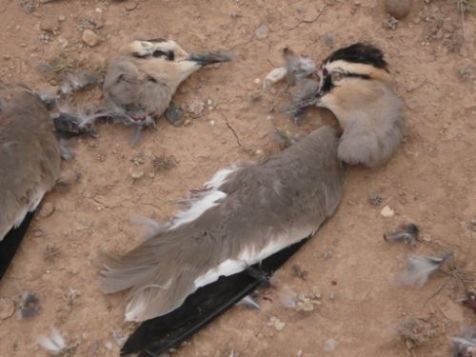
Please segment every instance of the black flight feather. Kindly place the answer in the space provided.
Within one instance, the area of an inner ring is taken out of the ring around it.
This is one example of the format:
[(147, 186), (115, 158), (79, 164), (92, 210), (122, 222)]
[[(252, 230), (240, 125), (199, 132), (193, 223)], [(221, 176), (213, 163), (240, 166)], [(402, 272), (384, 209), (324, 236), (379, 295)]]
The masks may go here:
[(0, 279), (2, 278), (9, 266), (14, 257), (16, 252), (26, 233), (29, 226), (34, 215), (34, 212), (28, 212), (21, 224), (16, 228), (12, 228), (7, 234), (0, 242)]
[(122, 348), (121, 355), (137, 353), (139, 357), (145, 357), (158, 356), (173, 347), (177, 346), (250, 293), (263, 283), (263, 276), (270, 276), (286, 262), (308, 239), (304, 239), (284, 249), (267, 258), (251, 267), (254, 272), (259, 271), (263, 274), (250, 274), (247, 270), (233, 275), (221, 278), (215, 282), (199, 289), (187, 298), (182, 306), (167, 314), (144, 322), (129, 337)]

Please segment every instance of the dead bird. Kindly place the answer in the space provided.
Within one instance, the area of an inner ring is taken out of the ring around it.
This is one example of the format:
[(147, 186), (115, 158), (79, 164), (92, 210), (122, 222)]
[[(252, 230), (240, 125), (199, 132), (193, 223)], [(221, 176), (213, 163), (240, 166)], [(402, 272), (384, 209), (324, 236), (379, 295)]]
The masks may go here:
[(415, 245), (418, 240), (419, 234), (419, 228), (415, 224), (411, 223), (402, 225), (397, 229), (389, 232), (385, 232), (383, 236), (384, 240), (388, 242), (403, 242), (410, 245)]
[(453, 253), (451, 252), (440, 256), (435, 257), (433, 256), (419, 256), (415, 255), (408, 258), (407, 263), (406, 270), (400, 274), (398, 278), (399, 282), (405, 285), (410, 285), (418, 287), (423, 287), (432, 274), (441, 268), (445, 262), (449, 259), (453, 257)]
[(126, 320), (142, 321), (166, 314), (179, 307), (187, 297), (198, 289), (215, 282), (221, 276), (229, 276), (245, 270), (253, 276), (260, 276), (260, 270), (251, 266), (316, 232), (324, 221), (333, 214), (341, 198), (344, 173), (343, 166), (337, 156), (338, 135), (334, 129), (325, 125), (277, 155), (258, 163), (238, 166), (218, 171), (200, 192), (196, 192), (187, 209), (169, 220), (149, 239), (122, 257), (107, 259), (102, 275), (101, 288), (106, 293), (113, 293), (132, 288), (125, 316)]
[(108, 66), (103, 87), (105, 99), (105, 115), (113, 113), (115, 118), (127, 125), (131, 125), (140, 128), (154, 125), (156, 119), (166, 111), (178, 86), (193, 73), (207, 65), (230, 61), (232, 56), (227, 53), (212, 52), (196, 53), (188, 53), (172, 40), (157, 39), (144, 41), (139, 40), (133, 41), (126, 46), (117, 57), (112, 60)]
[(320, 79), (319, 87), (316, 95), (296, 104), (293, 109), (297, 111), (312, 105), (329, 109), (336, 117), (343, 131), (338, 150), (338, 155), (341, 160), (350, 164), (361, 164), (371, 167), (381, 165), (388, 161), (402, 140), (406, 130), (406, 117), (403, 99), (398, 96), (393, 88), (392, 78), (388, 70), (388, 65), (381, 50), (372, 45), (363, 43), (356, 43), (350, 46), (342, 48), (334, 52), (324, 60), (318, 71)]
[(54, 185), (60, 174), (60, 151), (58, 143), (53, 131), (53, 124), (46, 108), (39, 97), (28, 88), (21, 85), (8, 85), (0, 82), (0, 229), (0, 278), (4, 274), (18, 247), (25, 234), (34, 213), (44, 196)]

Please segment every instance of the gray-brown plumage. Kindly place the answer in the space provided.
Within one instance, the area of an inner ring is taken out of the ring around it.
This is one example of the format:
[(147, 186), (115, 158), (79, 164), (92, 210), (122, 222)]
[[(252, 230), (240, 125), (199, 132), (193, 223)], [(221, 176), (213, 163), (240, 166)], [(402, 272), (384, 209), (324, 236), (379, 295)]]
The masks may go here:
[(102, 274), (102, 288), (105, 293), (112, 293), (131, 288), (131, 298), (126, 310), (126, 319), (137, 321), (148, 319), (165, 314), (181, 305), (186, 297), (202, 286), (209, 284), (223, 275), (230, 275), (241, 271), (280, 250), (314, 233), (325, 220), (333, 214), (340, 200), (343, 182), (344, 169), (337, 157), (338, 137), (335, 130), (329, 127), (322, 127), (284, 151), (262, 162), (219, 171), (190, 202), (190, 207), (170, 220), (149, 239), (122, 257), (109, 259)]
[(179, 46), (175, 41), (159, 39), (146, 41), (134, 41), (130, 43), (121, 51), (120, 55), (112, 60), (108, 67), (103, 87), (106, 103), (105, 113), (113, 116), (127, 124), (137, 125), (141, 127), (154, 125), (155, 119), (161, 116), (169, 106), (173, 95), (180, 84), (193, 73), (208, 64), (230, 61), (231, 57), (227, 54), (219, 53), (207, 53), (189, 54)]
[(0, 82), (0, 240), (2, 240), (9, 231), (20, 224), (28, 212), (33, 210), (37, 207), (45, 193), (51, 189), (59, 176), (60, 170), (60, 154), (57, 140), (53, 131), (53, 123), (50, 118), (47, 110), (40, 99), (27, 88), (19, 85), (15, 86), (10, 86)]

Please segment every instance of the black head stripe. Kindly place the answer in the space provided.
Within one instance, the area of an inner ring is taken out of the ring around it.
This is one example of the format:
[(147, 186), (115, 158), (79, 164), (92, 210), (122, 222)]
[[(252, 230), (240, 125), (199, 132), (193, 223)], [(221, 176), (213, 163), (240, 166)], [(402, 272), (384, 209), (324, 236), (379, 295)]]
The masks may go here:
[(162, 57), (168, 60), (168, 61), (172, 61), (175, 59), (175, 55), (173, 51), (169, 50), (170, 51), (155, 50), (153, 53), (153, 57)]
[[(321, 95), (330, 92), (335, 86), (335, 85), (332, 79), (332, 75), (328, 74), (324, 76), (323, 77), (323, 83), (320, 91)], [(352, 78), (356, 78), (366, 80), (370, 80), (372, 79), (369, 75), (365, 74), (356, 73), (350, 72), (346, 72), (341, 74), (343, 77)]]
[(323, 83), (320, 92), (323, 93), (327, 93), (331, 91), (334, 86), (332, 79), (330, 75), (327, 75), (323, 77)]
[(387, 69), (387, 63), (384, 59), (384, 56), (381, 50), (374, 46), (370, 44), (362, 43), (356, 43), (352, 45), (335, 51), (330, 56), (325, 59), (324, 63), (331, 62), (339, 60), (343, 60), (348, 62), (368, 64), (381, 69)]
[(154, 38), (156, 39), (141, 40), (139, 41), (143, 41), (155, 43), (165, 42), (168, 40), (161, 38)]
[(370, 80), (371, 78), (370, 76), (366, 74), (362, 74), (350, 72), (346, 72), (348, 73), (344, 73), (344, 77), (347, 77), (358, 78), (366, 80)]

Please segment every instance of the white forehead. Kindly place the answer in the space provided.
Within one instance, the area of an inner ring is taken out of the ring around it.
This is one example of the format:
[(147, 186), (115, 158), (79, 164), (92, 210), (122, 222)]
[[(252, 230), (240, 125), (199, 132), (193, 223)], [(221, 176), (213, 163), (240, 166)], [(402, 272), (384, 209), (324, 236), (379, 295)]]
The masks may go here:
[(179, 47), (175, 41), (171, 40), (164, 41), (158, 42), (144, 41), (136, 40), (129, 43), (129, 50), (142, 56), (151, 55), (154, 51), (158, 50), (165, 51), (173, 51)]
[[(131, 54), (135, 56), (144, 57), (148, 57), (153, 55), (155, 51), (160, 51), (167, 52), (172, 51), (175, 57), (175, 61), (180, 61), (186, 59), (189, 55), (179, 44), (172, 40), (156, 41), (150, 41), (136, 40), (129, 43), (124, 50), (125, 53)], [(164, 60), (160, 57), (156, 58), (153, 59), (160, 60)]]

